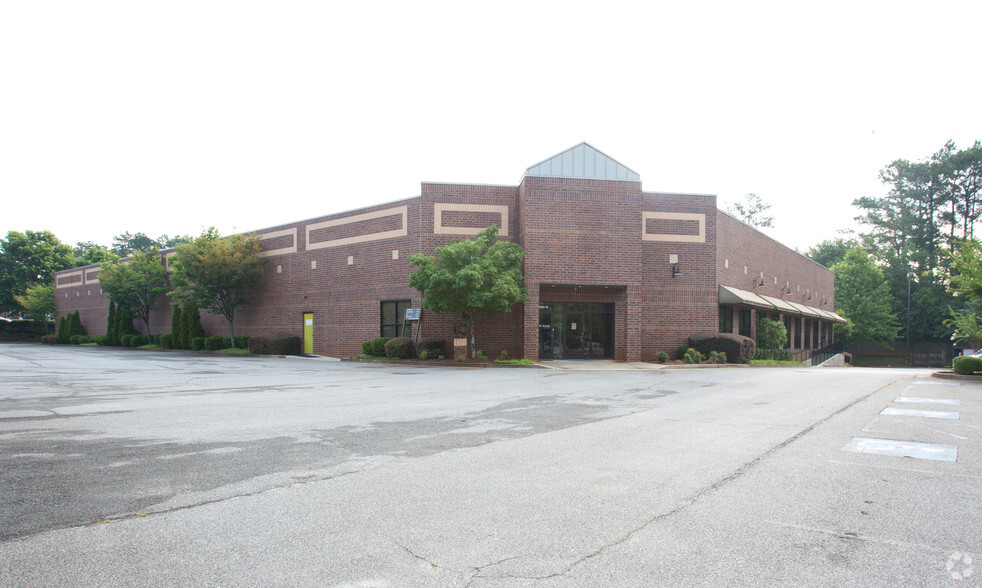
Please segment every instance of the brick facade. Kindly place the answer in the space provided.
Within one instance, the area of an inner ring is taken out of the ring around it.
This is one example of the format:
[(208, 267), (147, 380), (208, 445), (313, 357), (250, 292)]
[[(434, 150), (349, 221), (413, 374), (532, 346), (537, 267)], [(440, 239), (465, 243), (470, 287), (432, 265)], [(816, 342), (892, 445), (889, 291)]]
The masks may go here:
[[(475, 321), (478, 347), (494, 358), (503, 350), (511, 357), (540, 358), (540, 309), (559, 303), (612, 305), (613, 311), (602, 325), (611, 330), (611, 340), (603, 344), (605, 356), (628, 361), (653, 360), (659, 351), (670, 351), (693, 335), (718, 331), (719, 284), (748, 291), (792, 289), (785, 299), (832, 309), (833, 273), (716, 209), (716, 196), (643, 192), (635, 175), (585, 144), (554, 157), (558, 167), (587, 155), (591, 168), (585, 173), (542, 175), (551, 159), (530, 169), (518, 186), (423, 183), (419, 197), (255, 231), (267, 262), (263, 280), (250, 304), (236, 311), (235, 334), (255, 336), (285, 334), (302, 336), (304, 313), (314, 314), (314, 354), (344, 357), (359, 354), (362, 342), (380, 335), (380, 304), (387, 301), (409, 300), (414, 308), (420, 305), (419, 293), (408, 287), (410, 254), (433, 254), (434, 248), (474, 234), (493, 223), (499, 226), (499, 238), (519, 243), (526, 252), (524, 271), (530, 297), (507, 314)], [(98, 287), (96, 266), (61, 272), (56, 277), (56, 313), (59, 318), (77, 310), (90, 335), (104, 334), (109, 300)], [(454, 338), (465, 337), (459, 318), (423, 312), (420, 335), (445, 339), (449, 353)], [(165, 297), (152, 314), (151, 331), (156, 334), (170, 332), (171, 309)], [(226, 334), (227, 327), (221, 317), (202, 315), (207, 334)], [(752, 278), (764, 275), (762, 289)]]

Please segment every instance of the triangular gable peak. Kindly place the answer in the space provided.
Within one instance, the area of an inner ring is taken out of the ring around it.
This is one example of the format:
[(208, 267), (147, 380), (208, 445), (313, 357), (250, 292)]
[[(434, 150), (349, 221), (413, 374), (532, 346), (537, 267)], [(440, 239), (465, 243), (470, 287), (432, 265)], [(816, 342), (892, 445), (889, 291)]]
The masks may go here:
[(528, 168), (524, 175), (528, 177), (551, 177), (641, 182), (638, 174), (590, 145), (584, 142)]

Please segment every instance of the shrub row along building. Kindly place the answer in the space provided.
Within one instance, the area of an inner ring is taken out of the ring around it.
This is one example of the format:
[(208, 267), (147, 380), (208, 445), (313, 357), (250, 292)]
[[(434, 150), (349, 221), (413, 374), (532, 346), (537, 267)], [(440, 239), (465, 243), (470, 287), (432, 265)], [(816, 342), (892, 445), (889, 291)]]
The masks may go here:
[[(630, 361), (653, 361), (659, 351), (672, 351), (691, 336), (722, 332), (756, 337), (757, 320), (766, 317), (783, 321), (788, 329), (788, 348), (817, 349), (832, 342), (832, 324), (845, 321), (833, 312), (834, 273), (717, 209), (714, 195), (643, 192), (638, 174), (585, 142), (528, 168), (519, 186), (423, 183), (419, 197), (255, 231), (267, 261), (264, 278), (251, 304), (236, 311), (236, 334), (304, 336), (306, 353), (343, 357), (359, 354), (362, 342), (383, 335), (443, 338), (449, 348), (464, 335), (458, 318), (423, 312), (420, 322), (405, 322), (405, 309), (421, 307), (419, 293), (406, 285), (412, 269), (406, 258), (413, 253), (433, 254), (436, 247), (473, 235), (495, 223), (500, 238), (517, 242), (525, 249), (524, 273), (530, 297), (509, 313), (476, 321), (478, 347), (492, 357), (505, 350), (509, 356), (536, 359), (609, 358)], [(78, 310), (89, 335), (104, 333), (109, 301), (99, 286), (97, 265), (57, 273), (56, 304), (58, 318)], [(153, 315), (153, 333), (169, 332), (171, 310), (165, 299)], [(202, 316), (208, 334), (227, 334), (221, 317)]]

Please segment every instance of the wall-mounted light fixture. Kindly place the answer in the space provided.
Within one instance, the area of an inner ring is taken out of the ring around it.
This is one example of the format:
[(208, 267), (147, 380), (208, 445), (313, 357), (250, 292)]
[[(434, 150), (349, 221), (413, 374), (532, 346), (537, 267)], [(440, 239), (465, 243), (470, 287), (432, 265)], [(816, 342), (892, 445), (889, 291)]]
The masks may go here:
[(784, 289), (782, 289), (781, 295), (790, 295), (792, 291), (790, 287), (790, 283), (788, 282), (787, 281)]
[(670, 258), (669, 261), (671, 265), (672, 271), (672, 277), (674, 278), (679, 275), (682, 275), (682, 268), (679, 262), (678, 254), (670, 254)]
[(824, 296), (822, 297), (821, 306), (827, 305), (829, 302), (827, 297)]
[(757, 289), (755, 288), (761, 287), (762, 288), (766, 286), (764, 278), (761, 276), (754, 278), (753, 283), (752, 289)]

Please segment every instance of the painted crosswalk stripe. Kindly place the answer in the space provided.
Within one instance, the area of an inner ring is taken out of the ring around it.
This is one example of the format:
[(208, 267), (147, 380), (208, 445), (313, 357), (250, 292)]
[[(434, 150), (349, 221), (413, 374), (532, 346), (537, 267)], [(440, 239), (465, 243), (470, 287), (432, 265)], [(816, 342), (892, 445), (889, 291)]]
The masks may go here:
[(859, 453), (899, 457), (906, 457), (940, 461), (953, 462), (957, 461), (957, 446), (916, 442), (866, 438), (854, 438), (841, 450)]

